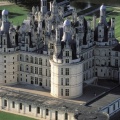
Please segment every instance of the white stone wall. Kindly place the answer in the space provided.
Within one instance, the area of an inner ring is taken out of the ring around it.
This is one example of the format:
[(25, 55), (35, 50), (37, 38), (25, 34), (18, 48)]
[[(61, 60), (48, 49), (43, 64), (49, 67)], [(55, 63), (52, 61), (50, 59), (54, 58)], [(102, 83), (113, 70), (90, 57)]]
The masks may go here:
[[(0, 98), (0, 106), (1, 106), (0, 108), (3, 108), (0, 110), (5, 110), (9, 112), (9, 111), (14, 113), (18, 113), (26, 115), (29, 115), (31, 117), (35, 117), (40, 119), (40, 118), (48, 120), (55, 120), (55, 111), (59, 112), (58, 113), (58, 120), (65, 120), (65, 113), (64, 109), (63, 111), (59, 110), (58, 111), (54, 109), (50, 108), (47, 108), (40, 106), (36, 105), (23, 101), (20, 102), (20, 101), (11, 100), (11, 99)], [(66, 120), (75, 120), (74, 117), (74, 113), (65, 111), (69, 114), (68, 115), (68, 119)], [(7, 100), (7, 106), (4, 106), (4, 100)], [(40, 107), (40, 113), (37, 113), (37, 107)], [(20, 103), (22, 103), (22, 110), (20, 110)], [(14, 109), (12, 103), (14, 101), (15, 104)], [(31, 111), (29, 111), (29, 105), (31, 105)], [(46, 113), (46, 109), (48, 109), (49, 113), (48, 111), (48, 116)]]
[[(56, 96), (54, 97), (68, 98), (72, 98), (77, 97), (81, 95), (82, 95), (83, 89), (83, 63), (77, 62), (79, 63), (67, 64), (63, 64), (65, 65), (54, 63), (51, 59), (50, 64), (51, 62), (51, 95)], [(66, 75), (66, 68), (70, 69), (69, 70), (69, 75)], [(66, 94), (66, 89), (69, 89), (69, 94), (67, 97)], [(66, 79), (69, 79), (69, 85), (66, 85)], [(63, 89), (63, 94), (62, 96), (61, 89)], [(61, 69), (63, 69), (63, 74), (61, 73)], [(61, 82), (63, 78), (63, 85)]]
[[(31, 84), (31, 77), (33, 77), (33, 85), (40, 86), (40, 83), (39, 79), (42, 79), (42, 83), (41, 87), (42, 86), (47, 89), (50, 89), (50, 69), (49, 56), (41, 54), (37, 54), (28, 52), (28, 53), (26, 52), (22, 53), (21, 51), (20, 54), (19, 58), (20, 58), (21, 55), (21, 59), (19, 59), (19, 64), (20, 65), (22, 66), (22, 70), (19, 69), (19, 82), (22, 83), (27, 84)], [(35, 78), (39, 80), (38, 81), (36, 84), (35, 82)], [(40, 67), (42, 70), (42, 74), (38, 73), (40, 72)], [(31, 72), (31, 65), (33, 68), (33, 72)], [(38, 72), (35, 72), (35, 66), (37, 70), (38, 68)], [(33, 62), (31, 62), (31, 57), (33, 58)], [(42, 60), (42, 64), (40, 64), (40, 59)], [(26, 70), (26, 66), (28, 66), (28, 70)], [(28, 59), (27, 61), (26, 57), (27, 55)], [(35, 61), (36, 58), (38, 62)]]
[(8, 53), (0, 54), (0, 85), (9, 84), (13, 84), (17, 83), (17, 79), (18, 69), (18, 52), (14, 53)]

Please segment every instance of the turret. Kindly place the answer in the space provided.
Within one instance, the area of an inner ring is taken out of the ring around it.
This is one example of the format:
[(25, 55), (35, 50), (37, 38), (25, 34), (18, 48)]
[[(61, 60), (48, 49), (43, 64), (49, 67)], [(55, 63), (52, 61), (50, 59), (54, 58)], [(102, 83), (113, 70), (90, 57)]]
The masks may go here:
[(56, 42), (54, 46), (54, 54), (57, 58), (58, 56), (59, 55), (61, 51), (61, 47), (60, 34), (60, 29), (58, 27), (56, 30)]
[(10, 23), (8, 21), (8, 11), (7, 10), (3, 10), (2, 13), (2, 20), (1, 31), (5, 33), (8, 33), (9, 31)]
[(47, 10), (47, 0), (41, 0), (41, 12), (42, 14), (46, 14)]
[(95, 32), (96, 24), (96, 16), (94, 14), (93, 19), (93, 29)]
[(56, 0), (54, 0), (52, 4), (52, 12), (53, 14), (57, 14), (58, 12), (58, 8)]
[(104, 24), (107, 25), (106, 16), (106, 5), (105, 7), (103, 3), (100, 8), (100, 21), (99, 22)]

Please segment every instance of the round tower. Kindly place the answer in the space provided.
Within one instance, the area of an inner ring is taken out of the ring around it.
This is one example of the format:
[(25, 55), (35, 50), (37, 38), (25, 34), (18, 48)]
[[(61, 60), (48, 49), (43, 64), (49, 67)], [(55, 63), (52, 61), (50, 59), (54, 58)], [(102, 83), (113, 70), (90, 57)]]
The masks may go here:
[[(74, 49), (73, 48), (77, 45), (73, 46), (71, 39), (72, 41), (72, 32), (70, 36), (68, 33), (68, 29), (67, 29), (71, 23), (67, 24), (69, 22), (65, 21), (63, 26), (66, 28), (65, 31), (65, 35), (63, 35), (64, 40), (61, 41), (58, 35), (59, 32), (57, 31), (56, 30), (57, 34), (56, 40), (57, 38), (59, 42), (55, 43), (55, 47), (54, 52), (53, 59), (50, 59), (51, 69), (51, 95), (58, 98), (75, 98), (81, 96), (83, 92), (83, 64), (80, 60), (80, 58), (75, 57), (74, 58), (73, 53), (75, 53)], [(61, 44), (61, 48), (60, 46)]]

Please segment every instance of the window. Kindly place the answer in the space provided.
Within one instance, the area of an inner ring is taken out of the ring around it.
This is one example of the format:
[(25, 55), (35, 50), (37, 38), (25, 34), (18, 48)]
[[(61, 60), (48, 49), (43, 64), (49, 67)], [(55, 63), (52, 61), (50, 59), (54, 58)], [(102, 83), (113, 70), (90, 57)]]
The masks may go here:
[(35, 77), (35, 84), (38, 84), (38, 79), (39, 78)]
[(35, 57), (35, 64), (38, 64), (38, 59), (39, 58)]
[(39, 64), (42, 65), (42, 60), (43, 59), (39, 58)]
[(63, 96), (63, 89), (61, 89), (61, 96)]
[(46, 60), (46, 67), (47, 65), (47, 58)]
[(115, 103), (113, 106), (113, 112), (115, 109)]
[(115, 59), (115, 65), (117, 68), (118, 64), (118, 59)]
[(33, 63), (33, 57), (31, 55), (30, 62)]
[(46, 77), (47, 75), (47, 68), (46, 70)]
[(66, 51), (66, 57), (70, 56), (69, 55), (69, 51)]
[(28, 56), (27, 54), (26, 56), (26, 62), (28, 62), (29, 61)]
[(69, 59), (66, 59), (66, 63), (69, 63)]
[(42, 86), (42, 78), (39, 78), (39, 86)]
[(29, 112), (31, 112), (31, 105), (29, 105)]
[(63, 85), (63, 78), (61, 78), (61, 85)]
[(69, 75), (69, 68), (66, 68), (66, 72), (65, 75)]
[(61, 68), (61, 75), (63, 75), (63, 68)]
[(6, 70), (4, 70), (4, 73), (6, 73)]
[(37, 113), (40, 114), (40, 107), (37, 107)]
[(118, 56), (118, 52), (115, 52), (115, 56), (117, 57)]
[(4, 63), (6, 63), (6, 60), (4, 60)]
[(38, 74), (38, 67), (35, 67), (35, 74)]
[(20, 110), (22, 110), (22, 103), (19, 104)]
[(6, 68), (6, 65), (4, 65), (4, 68)]
[(31, 73), (33, 73), (34, 69), (33, 71), (33, 66), (31, 66)]
[(14, 57), (13, 58), (14, 60)]
[(65, 82), (66, 86), (69, 86), (69, 78), (66, 78), (66, 84)]
[(42, 68), (39, 68), (39, 75), (42, 75)]
[(69, 89), (65, 89), (65, 95), (68, 96), (69, 96)]
[(12, 104), (12, 108), (15, 108), (15, 102), (13, 100)]
[(47, 78), (46, 80), (46, 87), (47, 85)]
[(49, 113), (49, 110), (47, 108), (46, 110), (46, 114), (48, 117)]
[(68, 113), (65, 113), (65, 120), (68, 120)]
[(55, 120), (58, 120), (58, 111), (55, 111)]
[(7, 104), (7, 100), (4, 100), (4, 105), (6, 108)]

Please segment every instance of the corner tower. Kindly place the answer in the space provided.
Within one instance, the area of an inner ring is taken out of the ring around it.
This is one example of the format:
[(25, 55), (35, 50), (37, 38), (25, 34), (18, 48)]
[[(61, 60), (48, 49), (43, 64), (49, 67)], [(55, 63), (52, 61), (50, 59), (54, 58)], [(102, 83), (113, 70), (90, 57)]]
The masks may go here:
[(78, 59), (77, 57), (76, 50), (74, 49), (72, 49), (76, 47), (76, 38), (74, 41), (72, 38), (72, 34), (69, 29), (71, 29), (71, 24), (69, 20), (66, 20), (63, 25), (64, 26), (63, 30), (64, 29), (63, 37), (62, 41), (61, 41), (59, 36), (60, 32), (59, 30), (56, 30), (56, 41), (54, 46), (55, 48), (54, 54), (52, 59), (50, 59), (51, 69), (51, 95), (58, 98), (75, 98), (81, 96), (83, 92), (83, 64), (79, 57)]

